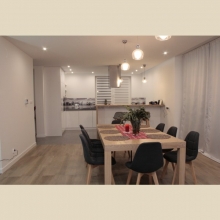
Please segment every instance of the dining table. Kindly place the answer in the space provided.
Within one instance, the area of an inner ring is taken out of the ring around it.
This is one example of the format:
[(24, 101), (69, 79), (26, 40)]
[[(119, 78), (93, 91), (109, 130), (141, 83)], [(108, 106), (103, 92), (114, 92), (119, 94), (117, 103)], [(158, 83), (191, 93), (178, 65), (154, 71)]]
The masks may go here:
[(176, 166), (177, 170), (177, 184), (185, 184), (185, 168), (186, 146), (186, 142), (180, 139), (169, 135), (163, 132), (159, 131), (154, 128), (141, 125), (141, 132), (137, 136), (133, 135), (130, 128), (130, 132), (125, 132), (124, 125), (116, 124), (115, 125), (111, 124), (97, 124), (97, 131), (100, 139), (103, 145), (104, 151), (104, 182), (106, 186), (111, 184), (112, 171), (112, 167), (111, 162), (112, 152), (116, 151), (129, 151), (133, 152), (133, 156), (141, 143), (156, 142), (160, 142), (163, 149), (168, 149), (172, 148), (177, 150), (177, 162)]

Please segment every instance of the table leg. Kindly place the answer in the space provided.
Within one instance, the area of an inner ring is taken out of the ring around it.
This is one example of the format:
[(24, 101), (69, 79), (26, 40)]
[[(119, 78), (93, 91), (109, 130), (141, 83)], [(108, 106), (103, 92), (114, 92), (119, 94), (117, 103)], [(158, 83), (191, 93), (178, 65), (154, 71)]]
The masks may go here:
[(104, 170), (105, 181), (105, 185), (111, 185), (112, 168), (111, 163), (111, 151), (105, 151), (105, 162), (104, 166), (105, 172)]
[(177, 183), (179, 184), (183, 184), (181, 185), (185, 184), (185, 160), (186, 152), (186, 148), (179, 148), (177, 151), (177, 168), (176, 166), (177, 170)]

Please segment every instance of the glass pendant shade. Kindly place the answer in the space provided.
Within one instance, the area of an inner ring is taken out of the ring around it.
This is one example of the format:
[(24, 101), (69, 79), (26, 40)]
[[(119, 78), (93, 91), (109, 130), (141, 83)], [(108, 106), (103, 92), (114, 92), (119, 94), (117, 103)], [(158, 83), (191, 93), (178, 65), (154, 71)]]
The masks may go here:
[(141, 50), (139, 45), (137, 45), (136, 48), (132, 53), (132, 58), (135, 60), (139, 60), (143, 59), (144, 55), (144, 52)]
[(158, 35), (154, 37), (156, 38), (156, 39), (160, 41), (163, 41), (168, 40), (172, 37), (168, 35)]
[(124, 60), (124, 61), (121, 65), (121, 70), (126, 71), (130, 69), (130, 65), (128, 64), (126, 60)]
[(144, 83), (148, 82), (147, 81), (145, 77), (144, 77), (142, 81)]

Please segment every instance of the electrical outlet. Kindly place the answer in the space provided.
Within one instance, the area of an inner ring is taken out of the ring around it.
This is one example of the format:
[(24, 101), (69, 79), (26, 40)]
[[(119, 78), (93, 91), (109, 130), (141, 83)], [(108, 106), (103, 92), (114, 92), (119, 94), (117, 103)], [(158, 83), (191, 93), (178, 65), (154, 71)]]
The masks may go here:
[(16, 151), (17, 153), (17, 150), (13, 148), (12, 151), (13, 155)]

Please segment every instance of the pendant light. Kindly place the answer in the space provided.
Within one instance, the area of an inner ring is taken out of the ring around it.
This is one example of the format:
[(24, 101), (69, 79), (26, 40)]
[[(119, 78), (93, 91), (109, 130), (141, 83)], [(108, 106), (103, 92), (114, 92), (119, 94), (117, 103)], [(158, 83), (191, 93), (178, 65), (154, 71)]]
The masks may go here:
[(144, 77), (142, 81), (144, 83), (148, 82), (147, 81), (145, 75), (145, 70), (146, 64), (143, 64), (144, 70)]
[(140, 49), (140, 45), (138, 44), (137, 43), (136, 48), (132, 53), (132, 58), (135, 60), (139, 60), (143, 59), (144, 55), (144, 52)]
[[(126, 71), (130, 69), (130, 66), (127, 62), (125, 58), (124, 61), (121, 65), (121, 70)], [(125, 52), (125, 45), (127, 42), (127, 40), (122, 40), (122, 42), (124, 45), (124, 54)]]
[(158, 35), (154, 37), (156, 38), (156, 39), (160, 41), (165, 41), (170, 39), (172, 37), (168, 35)]

